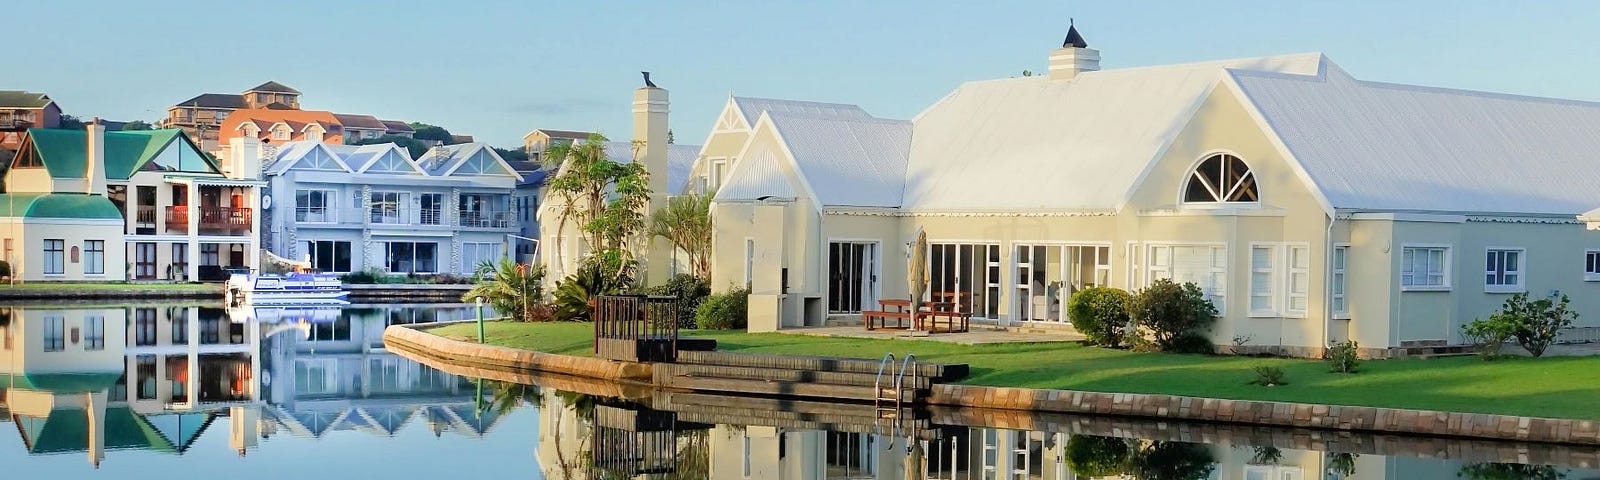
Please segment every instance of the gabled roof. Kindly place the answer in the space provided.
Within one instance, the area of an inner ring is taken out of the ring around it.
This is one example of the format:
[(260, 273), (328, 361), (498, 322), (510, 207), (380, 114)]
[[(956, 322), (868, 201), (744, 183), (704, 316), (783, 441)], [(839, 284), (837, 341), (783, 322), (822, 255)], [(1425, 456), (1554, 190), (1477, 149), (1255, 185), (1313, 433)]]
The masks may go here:
[(456, 173), (463, 164), (471, 160), (480, 152), (499, 165), (518, 181), (524, 180), (522, 176), (490, 147), (483, 143), (463, 143), (432, 148), (417, 161), (429, 175), (438, 176), (446, 176)]
[(380, 120), (386, 128), (387, 132), (391, 134), (398, 133), (409, 133), (414, 132), (414, 129), (405, 122), (401, 121), (387, 120)]
[(1131, 193), (1140, 175), (1180, 130), (1213, 87), (1226, 79), (1229, 69), (1315, 75), (1322, 65), (1322, 54), (1312, 53), (1175, 65), (1083, 72), (1070, 81), (1054, 80), (1045, 75), (965, 83), (915, 118), (902, 207), (914, 211), (967, 211), (1108, 210), (1119, 208)]
[[(181, 143), (188, 151), (179, 151), (179, 165), (162, 167), (171, 171), (194, 173), (220, 173), (218, 167), (206, 156), (199, 154), (199, 150), (179, 128), (131, 131), (105, 131), (105, 175), (107, 179), (125, 180), (144, 168), (170, 145)], [(86, 168), (87, 131), (83, 130), (51, 129), (29, 129), (25, 148), (34, 148), (53, 178), (83, 178)]]
[[(270, 138), (270, 129), (274, 124), (282, 123), (288, 126), (295, 133), (291, 140), (309, 140), (342, 141), (342, 125), (333, 113), (325, 111), (261, 109), (238, 109), (226, 117), (219, 129), (225, 139), (242, 134), (239, 129), (241, 125), (248, 122), (256, 124), (259, 129), (257, 136), (264, 139)], [(312, 122), (325, 127), (324, 137), (320, 139), (305, 139), (301, 133)]]
[(75, 193), (10, 193), (0, 195), (0, 217), (44, 218), (63, 219), (94, 219), (123, 220), (123, 214), (106, 196)]
[(294, 89), (274, 81), (269, 81), (267, 82), (245, 91), (245, 93), (258, 92), (285, 93), (298, 95), (298, 94), (302, 93)]
[(739, 111), (748, 126), (753, 127), (763, 112), (788, 113), (801, 113), (816, 116), (850, 118), (873, 118), (866, 111), (857, 105), (780, 99), (733, 96), (730, 101)]
[(1544, 214), (1571, 217), (1593, 208), (1600, 198), (1596, 153), (1600, 148), (1600, 103), (1362, 81), (1355, 79), (1330, 63), (1322, 75), (1292, 75), (1237, 72), (1232, 76), (1246, 98), (1334, 209), (1360, 210)]
[(375, 130), (388, 130), (384, 122), (371, 115), (347, 114), (339, 114), (335, 113), (334, 116), (340, 124), (347, 128), (351, 128)]
[(42, 93), (11, 90), (0, 90), (0, 108), (20, 108), (24, 109), (43, 108), (54, 102), (46, 94)]
[(756, 129), (772, 128), (782, 143), (782, 152), (771, 152), (763, 158), (744, 158), (735, 166), (728, 182), (716, 195), (718, 200), (754, 200), (764, 196), (794, 196), (789, 182), (778, 174), (783, 168), (772, 163), (792, 159), (791, 167), (801, 175), (801, 179), (821, 206), (882, 207), (898, 207), (906, 177), (905, 169), (912, 132), (912, 123), (900, 120), (845, 117), (804, 113), (766, 111), (757, 123)]
[(288, 142), (279, 145), (278, 150), (270, 163), (264, 165), (263, 170), (270, 175), (278, 175), (282, 174), (299, 163), (308, 155), (314, 152), (319, 152), (332, 160), (332, 164), (340, 170), (353, 173), (356, 169), (344, 160), (345, 155), (340, 154), (334, 147), (347, 147), (326, 144), (321, 142), (300, 140)]
[[(685, 145), (669, 144), (667, 150), (667, 183), (670, 195), (677, 195), (682, 193), (686, 185), (695, 161), (701, 149), (700, 145)], [(607, 158), (613, 162), (622, 163), (629, 163), (633, 161), (634, 154), (631, 142), (607, 141), (604, 147)]]
[(224, 109), (242, 109), (248, 107), (242, 95), (236, 94), (228, 94), (206, 93), (177, 103), (174, 107), (226, 108)]
[[(55, 409), (45, 418), (29, 418), (18, 422), (18, 428), (27, 451), (33, 454), (76, 452), (88, 450), (90, 442), (88, 415), (84, 409)], [(104, 411), (103, 430), (105, 434), (104, 445), (107, 450), (140, 449), (175, 453), (179, 451), (178, 446), (162, 436), (160, 432), (127, 406), (107, 406)]]
[[(329, 149), (342, 156), (343, 161), (358, 173), (367, 173), (385, 158), (393, 158), (408, 167), (411, 173), (422, 175), (428, 174), (417, 162), (411, 158), (408, 150), (393, 143), (383, 143), (354, 146), (350, 145), (326, 145)], [(397, 173), (392, 171), (380, 172), (383, 173)]]

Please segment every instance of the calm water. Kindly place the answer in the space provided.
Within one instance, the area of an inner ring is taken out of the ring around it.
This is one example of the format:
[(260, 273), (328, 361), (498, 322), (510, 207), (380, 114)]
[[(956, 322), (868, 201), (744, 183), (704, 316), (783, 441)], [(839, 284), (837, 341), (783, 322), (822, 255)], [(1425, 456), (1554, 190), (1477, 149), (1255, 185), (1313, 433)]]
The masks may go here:
[(463, 305), (352, 306), (341, 309), (228, 311), (208, 304), (151, 305), (19, 305), (0, 308), (4, 337), (0, 341), (0, 424), (0, 464), (7, 479), (264, 478), (567, 478), (1004, 479), (1143, 478), (1228, 479), (1599, 478), (1600, 449), (1142, 421), (1131, 419), (940, 409), (905, 413), (915, 421), (878, 421), (872, 407), (764, 400), (654, 391), (563, 377), (466, 378), (408, 360), (383, 349), (381, 332), (391, 324), (469, 318), (473, 310)]

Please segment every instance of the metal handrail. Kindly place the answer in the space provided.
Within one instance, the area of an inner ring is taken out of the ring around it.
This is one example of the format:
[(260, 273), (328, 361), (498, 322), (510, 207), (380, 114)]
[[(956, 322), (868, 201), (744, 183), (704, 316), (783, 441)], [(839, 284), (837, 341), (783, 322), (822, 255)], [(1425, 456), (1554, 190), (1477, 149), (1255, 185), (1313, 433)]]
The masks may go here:
[(874, 387), (874, 403), (875, 407), (881, 408), (882, 395), (881, 380), (886, 368), (894, 362), (895, 358), (892, 352), (884, 355), (880, 362), (880, 367), (875, 378)]
[(894, 387), (895, 385), (896, 403), (897, 410), (901, 406), (903, 391), (902, 385), (908, 367), (911, 367), (911, 372), (913, 376), (913, 383), (915, 383), (915, 377), (917, 374), (915, 367), (915, 354), (908, 353), (903, 360), (899, 371), (895, 378)]

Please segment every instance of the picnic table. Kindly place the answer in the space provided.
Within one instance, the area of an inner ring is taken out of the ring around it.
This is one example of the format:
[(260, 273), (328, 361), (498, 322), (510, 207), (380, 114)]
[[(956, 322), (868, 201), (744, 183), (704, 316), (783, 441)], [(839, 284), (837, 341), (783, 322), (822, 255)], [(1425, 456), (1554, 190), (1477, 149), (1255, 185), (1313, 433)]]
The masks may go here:
[[(920, 330), (924, 330), (935, 333), (966, 332), (970, 325), (970, 314), (956, 311), (956, 303), (939, 301), (931, 302), (923, 302), (918, 312), (911, 312), (911, 301), (900, 299), (879, 300), (881, 310), (861, 312), (866, 330), (887, 329), (905, 329), (908, 323)], [(889, 319), (894, 319), (896, 323), (892, 328), (886, 324)], [(942, 319), (945, 325), (943, 329), (937, 328)]]

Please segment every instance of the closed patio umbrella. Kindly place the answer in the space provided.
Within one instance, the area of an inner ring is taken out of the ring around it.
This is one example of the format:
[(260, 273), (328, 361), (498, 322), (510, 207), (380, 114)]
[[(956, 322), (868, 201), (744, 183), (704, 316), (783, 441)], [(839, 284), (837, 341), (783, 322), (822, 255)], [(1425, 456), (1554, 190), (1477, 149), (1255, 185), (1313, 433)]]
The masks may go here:
[(913, 240), (909, 246), (910, 250), (908, 262), (908, 284), (912, 315), (912, 328), (916, 329), (916, 312), (920, 312), (920, 298), (928, 287), (927, 270), (927, 256), (928, 244), (926, 232), (919, 228), (916, 233)]

